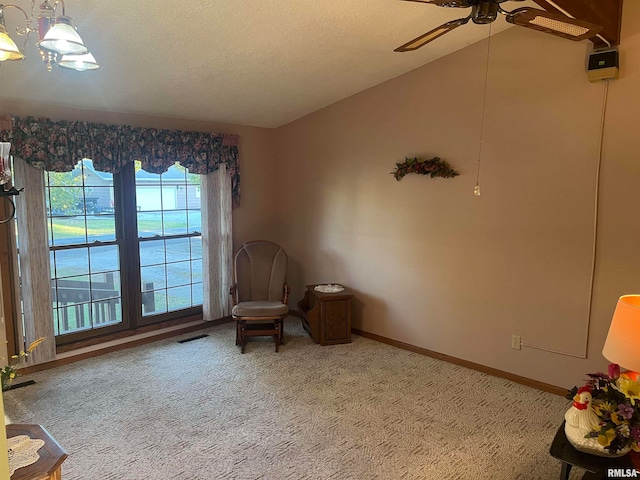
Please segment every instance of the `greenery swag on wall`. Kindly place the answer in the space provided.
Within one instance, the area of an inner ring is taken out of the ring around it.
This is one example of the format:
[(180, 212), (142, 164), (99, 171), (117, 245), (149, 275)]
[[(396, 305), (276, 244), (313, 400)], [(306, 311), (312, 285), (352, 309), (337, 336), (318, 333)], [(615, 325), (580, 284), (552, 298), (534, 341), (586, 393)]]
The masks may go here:
[(396, 169), (391, 173), (398, 182), (406, 175), (410, 173), (414, 173), (424, 175), (430, 175), (432, 178), (436, 177), (451, 178), (459, 175), (460, 174), (445, 161), (437, 157), (425, 160), (417, 157), (411, 158), (406, 157), (404, 162), (396, 163)]

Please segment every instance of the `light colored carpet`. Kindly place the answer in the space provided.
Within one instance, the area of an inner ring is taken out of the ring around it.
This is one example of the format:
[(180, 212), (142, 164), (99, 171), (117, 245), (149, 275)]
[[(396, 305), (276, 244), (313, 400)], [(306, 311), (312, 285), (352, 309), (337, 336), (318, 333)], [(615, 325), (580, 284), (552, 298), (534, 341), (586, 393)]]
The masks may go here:
[(276, 355), (272, 341), (251, 341), (244, 356), (234, 344), (234, 325), (228, 324), (205, 330), (209, 337), (182, 344), (175, 341), (202, 333), (168, 339), (20, 378), (36, 380), (36, 385), (5, 392), (7, 422), (43, 424), (70, 454), (63, 466), (63, 480), (250, 479), (383, 479), (500, 479), (547, 480), (559, 477), (560, 462), (550, 457), (547, 450), (569, 404), (564, 398), (356, 336), (351, 344), (323, 347), (313, 344), (301, 328), (299, 320), (291, 318), (286, 323), (286, 343)]

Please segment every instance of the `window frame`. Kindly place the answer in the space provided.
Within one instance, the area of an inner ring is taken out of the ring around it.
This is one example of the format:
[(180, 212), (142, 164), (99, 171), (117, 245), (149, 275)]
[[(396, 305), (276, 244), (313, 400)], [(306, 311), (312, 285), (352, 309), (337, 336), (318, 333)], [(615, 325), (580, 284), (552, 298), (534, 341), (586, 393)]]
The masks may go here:
[[(119, 173), (113, 174), (115, 229), (116, 241), (104, 242), (97, 241), (86, 243), (88, 247), (106, 244), (110, 245), (117, 244), (119, 249), (122, 321), (116, 324), (69, 333), (56, 335), (56, 346), (63, 346), (78, 342), (118, 333), (135, 330), (141, 327), (197, 315), (202, 315), (203, 310), (202, 305), (150, 315), (143, 316), (142, 307), (141, 277), (139, 245), (142, 240), (138, 238), (135, 171), (135, 162), (125, 164)], [(158, 239), (201, 236), (203, 232), (180, 235), (150, 237), (154, 240)]]

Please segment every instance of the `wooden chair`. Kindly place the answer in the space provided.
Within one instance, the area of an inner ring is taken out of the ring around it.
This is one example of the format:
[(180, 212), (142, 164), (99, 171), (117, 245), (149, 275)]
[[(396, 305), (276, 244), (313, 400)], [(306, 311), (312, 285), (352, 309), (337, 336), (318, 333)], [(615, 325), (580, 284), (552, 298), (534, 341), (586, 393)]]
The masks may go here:
[(286, 282), (287, 265), (288, 259), (285, 251), (278, 245), (269, 241), (252, 241), (244, 244), (234, 256), (234, 283), (229, 290), (233, 300), (232, 316), (236, 321), (236, 345), (241, 346), (241, 352), (244, 353), (248, 337), (257, 336), (273, 336), (276, 352), (280, 351), (279, 346), (284, 343), (283, 324), (288, 312), (287, 302), (290, 289)]

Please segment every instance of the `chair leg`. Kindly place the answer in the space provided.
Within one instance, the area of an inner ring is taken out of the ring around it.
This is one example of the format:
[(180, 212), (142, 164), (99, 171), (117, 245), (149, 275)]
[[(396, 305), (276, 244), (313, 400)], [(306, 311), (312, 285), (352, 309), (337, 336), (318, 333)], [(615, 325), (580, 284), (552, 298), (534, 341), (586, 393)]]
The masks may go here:
[(237, 328), (238, 344), (240, 345), (241, 349), (241, 353), (245, 353), (246, 341), (245, 330), (244, 332), (246, 325), (246, 321), (240, 320), (238, 322)]
[(236, 334), (235, 345), (238, 346), (239, 346), (240, 342), (239, 340), (240, 332), (240, 321), (236, 319)]
[(280, 322), (280, 344), (283, 345), (284, 345), (284, 319), (281, 319)]

